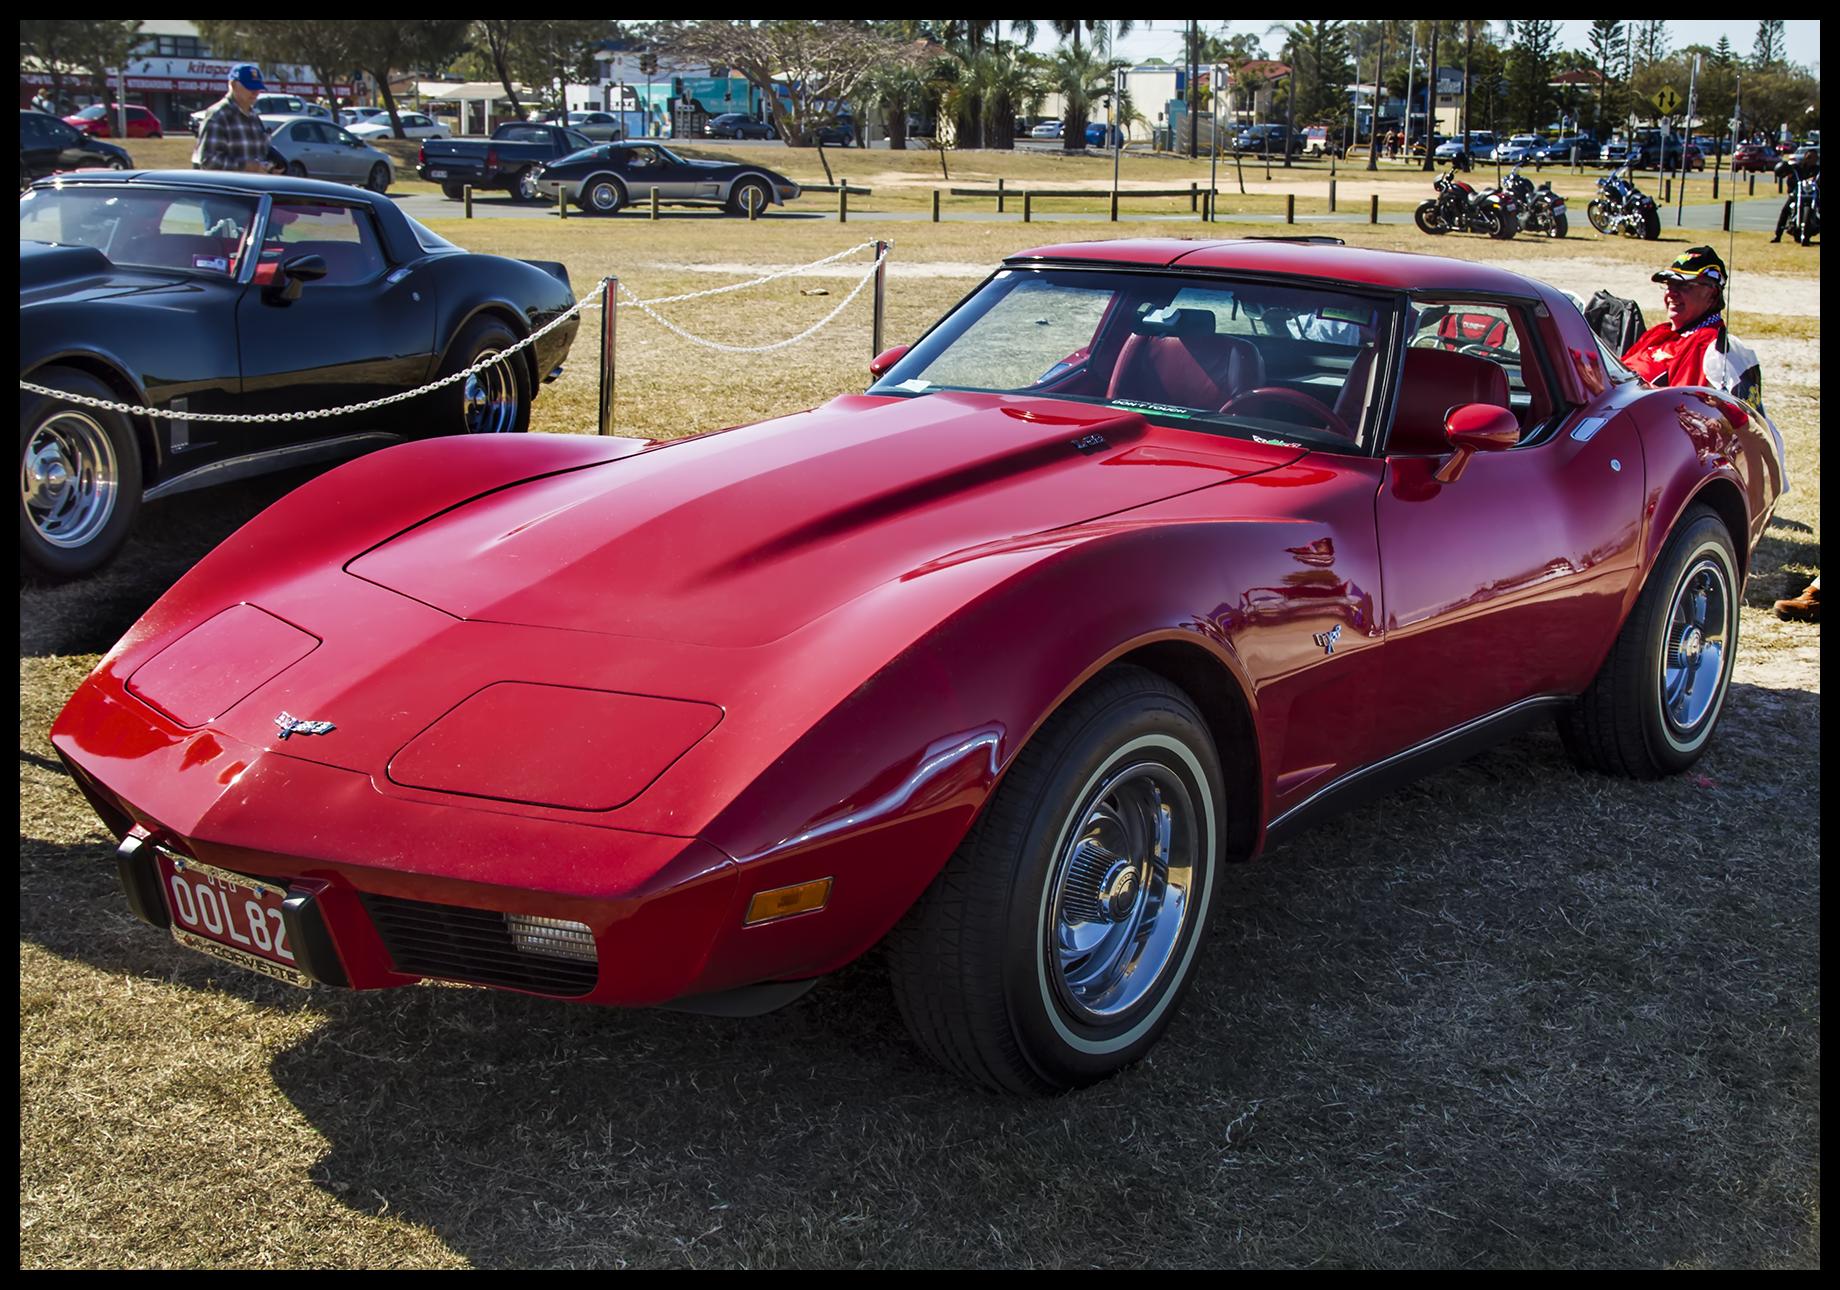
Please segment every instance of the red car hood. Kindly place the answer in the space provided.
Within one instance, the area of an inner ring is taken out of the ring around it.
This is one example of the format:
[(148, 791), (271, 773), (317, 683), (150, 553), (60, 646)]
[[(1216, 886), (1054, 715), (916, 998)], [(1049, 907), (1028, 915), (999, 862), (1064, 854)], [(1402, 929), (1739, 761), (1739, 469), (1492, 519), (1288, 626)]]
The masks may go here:
[(1069, 525), (1285, 464), (1304, 451), (1153, 427), (1135, 414), (1066, 400), (940, 392), (917, 398), (843, 397), (810, 412), (657, 447), (613, 463), (504, 488), (437, 515), (351, 561), (348, 572), (463, 619), (569, 629), (722, 646), (748, 646), (777, 639), (876, 586), (966, 547)]

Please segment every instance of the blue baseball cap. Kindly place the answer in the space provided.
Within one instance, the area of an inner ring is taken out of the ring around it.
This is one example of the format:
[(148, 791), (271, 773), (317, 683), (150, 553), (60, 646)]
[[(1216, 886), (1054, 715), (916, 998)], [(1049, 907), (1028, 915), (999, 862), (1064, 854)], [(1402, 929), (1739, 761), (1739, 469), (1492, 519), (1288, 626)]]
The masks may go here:
[(244, 88), (256, 92), (265, 91), (266, 87), (258, 67), (254, 64), (242, 63), (234, 66), (230, 71), (229, 79)]

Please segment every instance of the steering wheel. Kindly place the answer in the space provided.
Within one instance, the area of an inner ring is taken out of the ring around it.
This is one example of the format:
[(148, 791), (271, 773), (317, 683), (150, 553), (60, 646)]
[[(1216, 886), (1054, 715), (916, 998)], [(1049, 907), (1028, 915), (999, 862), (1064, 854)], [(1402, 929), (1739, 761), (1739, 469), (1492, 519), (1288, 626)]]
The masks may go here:
[(1298, 408), (1320, 419), (1323, 428), (1351, 441), (1356, 437), (1341, 417), (1330, 408), (1305, 394), (1283, 387), (1257, 387), (1236, 395), (1219, 409), (1219, 415), (1228, 414), (1243, 404), (1257, 400), (1269, 400), (1281, 402)]
[(1467, 343), (1460, 346), (1457, 352), (1491, 361), (1507, 359), (1518, 365), (1519, 357), (1516, 351), (1480, 343)]

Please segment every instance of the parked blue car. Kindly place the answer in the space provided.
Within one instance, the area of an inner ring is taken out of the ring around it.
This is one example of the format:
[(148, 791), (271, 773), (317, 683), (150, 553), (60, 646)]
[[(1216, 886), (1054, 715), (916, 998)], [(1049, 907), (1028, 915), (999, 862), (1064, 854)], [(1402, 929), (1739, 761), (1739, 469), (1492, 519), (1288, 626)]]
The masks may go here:
[(1089, 122), (1086, 128), (1085, 135), (1087, 147), (1109, 148), (1115, 143), (1122, 145), (1123, 139), (1122, 132), (1115, 126), (1109, 127), (1103, 123)]

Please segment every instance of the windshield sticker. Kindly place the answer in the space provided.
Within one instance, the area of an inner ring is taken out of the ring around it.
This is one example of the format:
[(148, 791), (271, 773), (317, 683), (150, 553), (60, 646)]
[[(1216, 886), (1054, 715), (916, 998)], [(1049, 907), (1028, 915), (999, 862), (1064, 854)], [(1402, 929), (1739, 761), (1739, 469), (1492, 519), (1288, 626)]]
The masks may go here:
[(909, 390), (916, 392), (924, 392), (932, 387), (932, 382), (923, 378), (912, 378), (899, 383), (893, 388)]
[(1278, 446), (1293, 449), (1302, 448), (1300, 443), (1265, 437), (1255, 433), (1251, 437), (1254, 442), (1271, 446)]
[(196, 269), (207, 269), (227, 273), (229, 268), (227, 258), (222, 256), (194, 255), (192, 259), (192, 266)]
[(1194, 410), (1155, 403), (1128, 399), (1114, 399), (1109, 401), (1113, 406), (1143, 410), (1166, 416), (1188, 419), (1198, 415)]

